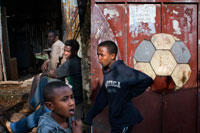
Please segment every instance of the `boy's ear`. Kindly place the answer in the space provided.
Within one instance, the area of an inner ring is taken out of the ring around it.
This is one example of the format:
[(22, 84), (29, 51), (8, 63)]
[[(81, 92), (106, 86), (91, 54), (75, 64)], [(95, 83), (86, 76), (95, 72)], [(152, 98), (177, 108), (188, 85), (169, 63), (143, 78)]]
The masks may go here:
[(49, 109), (52, 111), (54, 110), (54, 104), (53, 106), (52, 102), (45, 102), (45, 104), (48, 108)]
[(113, 53), (112, 52), (111, 57), (114, 61), (116, 57), (116, 55), (117, 54)]

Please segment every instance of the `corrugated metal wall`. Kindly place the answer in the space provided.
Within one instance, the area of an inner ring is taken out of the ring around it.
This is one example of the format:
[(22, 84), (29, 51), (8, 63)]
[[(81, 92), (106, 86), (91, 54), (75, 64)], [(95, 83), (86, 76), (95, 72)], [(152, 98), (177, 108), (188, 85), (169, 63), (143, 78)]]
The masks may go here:
[[(49, 31), (54, 30), (61, 34), (59, 35), (62, 41), (62, 22), (61, 1), (51, 0), (38, 1), (33, 0), (25, 1), (27, 0), (17, 1), (13, 1), (9, 0), (4, 2), (2, 6), (5, 10), (5, 15), (4, 19), (7, 26), (4, 26), (4, 32), (6, 32), (9, 34), (4, 34), (4, 47), (6, 60), (7, 68), (9, 67), (10, 58), (16, 58), (17, 68), (15, 68), (19, 70), (19, 75), (28, 74), (26, 71), (31, 67), (37, 67), (36, 64), (37, 63), (34, 56), (35, 53), (42, 52), (44, 48), (49, 47), (47, 41), (47, 35)], [(12, 71), (11, 67), (8, 71)]]

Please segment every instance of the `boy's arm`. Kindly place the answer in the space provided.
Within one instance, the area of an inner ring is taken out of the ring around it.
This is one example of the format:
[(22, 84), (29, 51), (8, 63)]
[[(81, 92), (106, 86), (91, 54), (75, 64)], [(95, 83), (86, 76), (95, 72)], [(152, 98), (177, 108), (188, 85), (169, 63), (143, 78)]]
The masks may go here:
[(103, 85), (100, 89), (100, 90), (96, 98), (93, 106), (87, 115), (84, 121), (85, 124), (92, 125), (92, 121), (94, 117), (102, 111), (103, 111), (103, 110), (108, 103), (107, 94), (106, 90), (104, 86)]
[(57, 65), (59, 62), (59, 58), (62, 52), (62, 49), (57, 45), (52, 45), (50, 59), (50, 64), (49, 62), (50, 68), (51, 69), (56, 69)]
[(52, 70), (48, 71), (43, 72), (43, 74), (41, 75), (53, 78), (58, 78), (58, 77), (55, 70)]
[(136, 76), (137, 77), (133, 77), (135, 81), (135, 78), (136, 78), (136, 82), (133, 82), (133, 83), (130, 88), (131, 88), (132, 97), (134, 97), (138, 96), (144, 92), (150, 85), (151, 87), (152, 82), (153, 84), (153, 79), (147, 75), (143, 73), (136, 70)]
[(63, 64), (59, 67), (54, 70), (50, 70), (50, 71), (43, 72), (43, 75), (46, 76), (53, 78), (59, 78), (66, 77), (70, 75), (70, 69), (72, 65), (73, 64), (69, 64), (72, 62), (68, 61), (68, 63), (65, 63)]
[(76, 67), (77, 63), (76, 65), (72, 60), (69, 60), (67, 61), (59, 67), (55, 69), (57, 70), (54, 71), (54, 75), (58, 78), (68, 77), (68, 76), (72, 75), (72, 73), (76, 70), (78, 69), (76, 69), (77, 65)]

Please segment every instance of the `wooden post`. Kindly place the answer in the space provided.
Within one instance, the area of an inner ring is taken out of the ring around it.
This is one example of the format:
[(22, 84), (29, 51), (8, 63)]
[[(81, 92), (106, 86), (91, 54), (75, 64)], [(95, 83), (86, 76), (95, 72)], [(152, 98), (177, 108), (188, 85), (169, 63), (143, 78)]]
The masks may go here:
[(0, 81), (5, 80), (6, 81), (7, 80), (6, 71), (4, 57), (3, 47), (2, 34), (2, 24), (1, 17), (2, 19), (1, 14), (1, 5), (0, 7)]
[[(17, 65), (16, 58), (12, 58), (11, 60), (10, 55), (9, 41), (8, 34), (7, 24), (6, 11), (6, 7), (2, 7), (2, 11), (1, 9), (2, 13), (2, 46), (3, 46), (2, 48), (4, 52), (5, 61), (6, 69), (7, 78), (12, 80), (16, 80), (18, 78)], [(7, 80), (6, 78), (5, 80)]]

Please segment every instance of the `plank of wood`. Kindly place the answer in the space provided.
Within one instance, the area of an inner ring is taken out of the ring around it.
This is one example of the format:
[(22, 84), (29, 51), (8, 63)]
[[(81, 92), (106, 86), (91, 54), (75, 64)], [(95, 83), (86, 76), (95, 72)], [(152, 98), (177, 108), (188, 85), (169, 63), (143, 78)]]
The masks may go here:
[(20, 85), (24, 82), (21, 81), (0, 81), (0, 85)]

